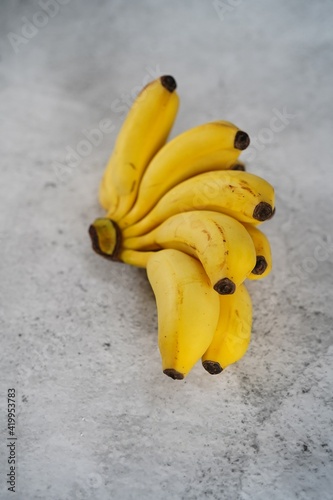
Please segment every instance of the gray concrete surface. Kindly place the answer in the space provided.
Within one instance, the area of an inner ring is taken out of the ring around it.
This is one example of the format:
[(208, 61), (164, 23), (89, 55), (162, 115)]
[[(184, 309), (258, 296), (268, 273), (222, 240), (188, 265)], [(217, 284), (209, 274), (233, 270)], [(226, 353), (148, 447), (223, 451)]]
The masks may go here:
[[(331, 27), (333, 4), (326, 1), (252, 1), (188, 2), (143, 0), (139, 2), (54, 0), (50, 3), (31, 1), (6, 0), (0, 4), (1, 234), (0, 498), (39, 499), (191, 500), (200, 498), (234, 500), (331, 499), (333, 495), (332, 438), (332, 311), (333, 297), (332, 189), (333, 37)], [(264, 226), (273, 246), (274, 272), (266, 280), (250, 284), (255, 312), (252, 343), (244, 360), (213, 378), (198, 364), (184, 382), (175, 382), (161, 374), (154, 298), (143, 270), (110, 263), (93, 254), (87, 234), (88, 224), (102, 212), (95, 197), (102, 172), (130, 99), (146, 81), (166, 72), (175, 75), (182, 103), (173, 135), (191, 126), (214, 119), (228, 119), (250, 133), (253, 145), (243, 156), (250, 170), (273, 183), (277, 192), (277, 216)], [(6, 476), (8, 472), (7, 389), (16, 388), (16, 494), (7, 491)], [(104, 119), (110, 119), (114, 128), (86, 153), (80, 141)], [(70, 163), (68, 148), (84, 152)], [(278, 131), (274, 116), (285, 114)]]

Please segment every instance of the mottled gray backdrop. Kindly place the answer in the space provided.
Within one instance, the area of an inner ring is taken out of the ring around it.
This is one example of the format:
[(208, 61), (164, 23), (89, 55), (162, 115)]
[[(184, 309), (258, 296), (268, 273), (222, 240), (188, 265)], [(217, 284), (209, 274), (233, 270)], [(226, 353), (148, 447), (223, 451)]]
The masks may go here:
[[(152, 1), (2, 0), (0, 6), (0, 45), (1, 244), (0, 455), (0, 497), (27, 500), (113, 499), (118, 500), (222, 499), (230, 500), (331, 499), (333, 490), (332, 443), (332, 323), (333, 308), (332, 170), (333, 62), (332, 1), (286, 0)], [(90, 221), (103, 214), (97, 202), (98, 183), (126, 111), (141, 86), (162, 73), (175, 75), (182, 104), (173, 134), (212, 119), (229, 119), (250, 134), (253, 144), (243, 156), (250, 170), (274, 184), (277, 194), (276, 218), (264, 225), (273, 247), (274, 271), (265, 281), (249, 283), (254, 305), (253, 339), (245, 359), (214, 378), (197, 365), (183, 382), (173, 381), (162, 374), (157, 343), (157, 320), (154, 298), (143, 270), (110, 263), (93, 254), (87, 232)], [(13, 387), (17, 393), (17, 474), (15, 495), (7, 490), (7, 389)], [(102, 120), (107, 130), (99, 133)]]

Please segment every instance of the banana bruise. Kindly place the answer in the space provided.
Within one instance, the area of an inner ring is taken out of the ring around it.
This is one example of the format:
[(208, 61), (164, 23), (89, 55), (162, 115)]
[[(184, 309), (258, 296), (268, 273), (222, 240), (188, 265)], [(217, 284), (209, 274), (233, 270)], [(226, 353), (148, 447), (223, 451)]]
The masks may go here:
[[(179, 213), (195, 210), (211, 210), (224, 213), (242, 222), (259, 223), (271, 217), (274, 211), (275, 201), (274, 189), (267, 181), (253, 174), (236, 170), (228, 171), (212, 171), (200, 174), (182, 182), (166, 193), (145, 217), (135, 224), (122, 230), (124, 238), (145, 234), (153, 229), (169, 217)], [(122, 227), (122, 221), (118, 224)]]
[(156, 299), (158, 318), (158, 343), (161, 355), (163, 372), (168, 376), (174, 379), (183, 379), (205, 352), (212, 340), (219, 316), (219, 297), (212, 289), (209, 281), (200, 263), (195, 259), (177, 250), (171, 249), (158, 251), (148, 259), (147, 268), (147, 275)]
[(218, 121), (201, 125), (184, 132), (176, 137), (164, 146), (151, 161), (142, 178), (135, 204), (130, 212), (121, 220), (120, 225), (123, 228), (135, 223), (144, 217), (164, 194), (176, 185), (185, 180), (198, 174), (212, 170), (230, 169), (235, 164), (240, 152), (248, 147), (250, 141), (248, 135), (229, 122)]
[(249, 233), (253, 241), (254, 246), (256, 251), (256, 264), (254, 268), (250, 274), (249, 273), (248, 279), (252, 280), (256, 280), (261, 279), (265, 277), (271, 272), (272, 268), (272, 257), (270, 244), (268, 239), (264, 233), (252, 224), (243, 224)]
[(252, 323), (252, 305), (250, 296), (244, 284), (241, 284), (233, 295), (220, 296), (220, 313), (218, 323), (211, 343), (202, 357), (202, 363), (204, 368), (212, 375), (220, 373), (228, 366), (236, 362), (242, 358), (246, 352), (250, 343)]
[(106, 168), (99, 190), (99, 200), (104, 209), (108, 211), (108, 217), (116, 221), (125, 215), (132, 207), (135, 201), (142, 176), (147, 166), (156, 153), (165, 143), (172, 127), (178, 110), (179, 100), (175, 91), (176, 83), (172, 76), (165, 75), (148, 84), (138, 95), (123, 124), (117, 138), (114, 150)]
[(256, 265), (256, 254), (252, 239), (242, 224), (233, 218), (221, 213), (210, 211), (194, 211), (174, 215), (165, 221), (151, 232), (140, 237), (127, 238), (123, 240), (123, 247), (128, 249), (145, 251), (156, 250), (163, 248), (173, 248), (186, 253), (198, 259), (201, 263), (210, 280), (212, 287), (220, 294), (232, 294), (238, 285), (244, 281)]

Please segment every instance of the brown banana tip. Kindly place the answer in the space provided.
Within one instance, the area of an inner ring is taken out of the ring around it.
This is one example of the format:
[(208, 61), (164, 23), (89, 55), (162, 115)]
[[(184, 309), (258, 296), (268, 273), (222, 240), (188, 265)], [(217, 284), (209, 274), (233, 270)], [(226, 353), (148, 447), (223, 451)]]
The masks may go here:
[(177, 88), (177, 84), (175, 80), (172, 76), (168, 75), (165, 75), (160, 78), (162, 86), (164, 87), (171, 93)]
[(220, 280), (213, 286), (214, 290), (218, 293), (222, 295), (232, 294), (236, 291), (236, 286), (229, 278), (225, 278)]
[(252, 269), (252, 274), (258, 275), (262, 275), (266, 270), (268, 265), (266, 260), (264, 256), (257, 256), (256, 260), (256, 264), (253, 270)]
[(261, 203), (257, 204), (254, 210), (253, 215), (254, 219), (258, 220), (259, 221), (264, 221), (270, 219), (273, 215), (274, 212), (272, 207), (269, 203), (265, 202), (259, 202)]
[(232, 166), (231, 169), (232, 170), (241, 171), (245, 171), (246, 169), (244, 165), (240, 164), (236, 164)]
[(239, 130), (236, 134), (235, 136), (234, 145), (235, 148), (240, 150), (244, 150), (248, 147), (250, 143), (250, 139), (247, 133), (243, 131)]
[(204, 369), (212, 375), (216, 375), (221, 373), (223, 370), (223, 369), (219, 363), (217, 362), (207, 360), (202, 362)]
[(163, 370), (163, 373), (168, 376), (175, 380), (180, 380), (184, 379), (184, 375), (176, 370), (174, 369), (167, 369)]
[(88, 230), (91, 240), (93, 250), (98, 254), (109, 260), (115, 261), (119, 261), (119, 253), (121, 246), (121, 232), (117, 224), (108, 218), (108, 222), (112, 224), (115, 234), (115, 238), (113, 250), (110, 254), (105, 252), (101, 249), (99, 239), (98, 232), (94, 224), (94, 223), (90, 225)]

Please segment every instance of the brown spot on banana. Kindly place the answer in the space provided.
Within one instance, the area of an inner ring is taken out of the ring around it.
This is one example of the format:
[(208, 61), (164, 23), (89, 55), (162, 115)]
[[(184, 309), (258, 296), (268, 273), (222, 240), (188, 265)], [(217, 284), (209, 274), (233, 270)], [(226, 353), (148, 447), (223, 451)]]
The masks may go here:
[(210, 234), (209, 231), (205, 230), (207, 229), (202, 229), (202, 232), (207, 235), (207, 240), (210, 241), (212, 239)]

